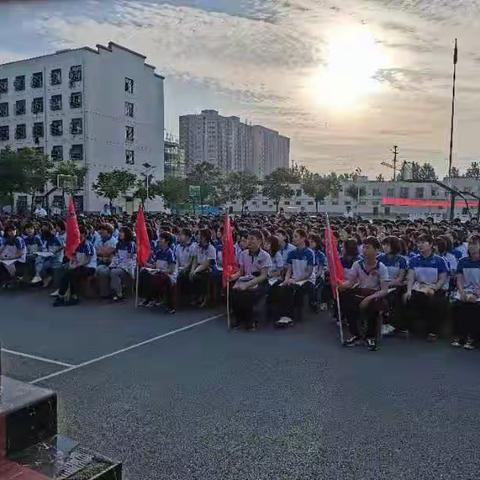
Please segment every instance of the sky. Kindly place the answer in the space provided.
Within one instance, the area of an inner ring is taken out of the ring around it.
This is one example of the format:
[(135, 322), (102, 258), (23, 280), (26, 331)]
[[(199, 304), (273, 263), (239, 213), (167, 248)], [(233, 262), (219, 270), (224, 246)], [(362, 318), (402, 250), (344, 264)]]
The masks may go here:
[(379, 163), (392, 160), (392, 145), (399, 145), (399, 161), (431, 162), (440, 174), (446, 173), (448, 163), (454, 38), (458, 38), (457, 93), (454, 150), (454, 165), (462, 170), (480, 157), (480, 49), (480, 0), (162, 0), (38, 0), (22, 1), (0, 0), (0, 63), (45, 54), (59, 49), (104, 44), (113, 41), (148, 56), (147, 61), (157, 67), (157, 72), (165, 76), (165, 123), (167, 131), (178, 136), (178, 116), (210, 109), (277, 130), (291, 139), (291, 159), (315, 172), (350, 172), (359, 166), (364, 174), (391, 176), (391, 170)]

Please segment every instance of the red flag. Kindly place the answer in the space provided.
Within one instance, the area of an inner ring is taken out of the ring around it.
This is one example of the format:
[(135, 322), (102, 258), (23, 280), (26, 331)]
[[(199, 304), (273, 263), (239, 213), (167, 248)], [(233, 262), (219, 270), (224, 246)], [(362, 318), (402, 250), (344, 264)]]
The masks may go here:
[(136, 237), (137, 263), (139, 266), (143, 266), (151, 255), (150, 243), (147, 232), (143, 209), (140, 207), (137, 214), (135, 227)]
[(231, 277), (237, 270), (235, 255), (234, 250), (233, 235), (229, 215), (225, 214), (223, 231), (222, 242), (222, 279), (223, 287), (226, 287)]
[(330, 276), (330, 283), (332, 290), (334, 298), (336, 298), (337, 286), (344, 281), (344, 271), (342, 263), (341, 265), (340, 257), (338, 252), (336, 239), (328, 223), (325, 233), (325, 239), (326, 253), (328, 264)]
[(80, 235), (75, 209), (74, 203), (72, 197), (70, 197), (68, 205), (66, 223), (66, 231), (65, 252), (65, 256), (70, 259), (74, 254), (76, 250), (80, 243)]

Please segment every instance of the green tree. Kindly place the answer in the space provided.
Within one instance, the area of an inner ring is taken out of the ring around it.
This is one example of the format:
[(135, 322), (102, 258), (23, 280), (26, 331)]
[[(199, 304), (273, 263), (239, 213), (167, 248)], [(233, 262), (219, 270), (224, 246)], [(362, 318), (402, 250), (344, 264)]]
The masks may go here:
[(187, 185), (193, 185), (200, 186), (200, 203), (202, 204), (210, 202), (215, 202), (216, 198), (216, 190), (224, 183), (224, 178), (220, 170), (212, 164), (204, 161), (203, 163), (195, 165), (187, 177)]
[(135, 181), (134, 188), (133, 197), (139, 199), (141, 202), (142, 208), (145, 208), (145, 204), (147, 199), (152, 200), (161, 195), (159, 183), (155, 182), (149, 183), (148, 194), (147, 192), (146, 183), (146, 179), (138, 179)]
[(228, 175), (225, 183), (228, 194), (228, 201), (239, 199), (241, 203), (241, 210), (243, 214), (245, 205), (248, 201), (254, 198), (258, 191), (259, 182), (256, 176), (249, 172), (233, 172)]
[(349, 197), (358, 202), (361, 197), (366, 195), (366, 189), (364, 186), (360, 186), (356, 184), (351, 184), (345, 189), (345, 194)]
[(113, 207), (113, 201), (122, 195), (125, 195), (130, 188), (136, 184), (137, 178), (135, 174), (125, 170), (116, 169), (109, 172), (100, 172), (97, 177), (96, 181), (92, 186), (93, 190), (99, 195), (109, 200), (110, 209)]
[(44, 193), (45, 191), (50, 171), (52, 169), (53, 165), (48, 156), (39, 153), (32, 149), (21, 149), (18, 153), (21, 158), (26, 170), (25, 192), (31, 196), (31, 209), (33, 212), (35, 196), (39, 193)]
[(331, 188), (330, 181), (330, 176), (323, 176), (317, 173), (313, 173), (309, 172), (309, 173), (303, 176), (302, 183), (302, 187), (305, 193), (314, 199), (316, 207), (316, 211), (318, 214), (320, 202), (324, 200), (330, 193)]
[(472, 162), (469, 168), (466, 170), (465, 177), (469, 178), (473, 178), (477, 180), (480, 180), (480, 163), (476, 162)]
[(294, 193), (293, 189), (289, 186), (291, 178), (290, 174), (287, 169), (278, 169), (266, 176), (263, 182), (263, 195), (273, 201), (274, 201), (277, 213), (278, 211), (280, 201), (284, 198), (290, 198)]
[(437, 180), (437, 176), (434, 167), (429, 163), (425, 163), (422, 165), (416, 162), (411, 162), (412, 175), (412, 179), (415, 180), (420, 181)]
[(71, 195), (73, 195), (83, 188), (85, 182), (85, 178), (87, 173), (87, 167), (81, 166), (77, 163), (72, 161), (65, 161), (63, 162), (56, 163), (54, 168), (49, 172), (49, 180), (53, 185), (57, 185), (57, 180), (59, 176), (63, 176), (75, 178), (76, 182), (70, 186), (70, 185), (64, 188), (64, 193)]
[(451, 170), (451, 177), (454, 178), (460, 178), (461, 176), (460, 172), (458, 168), (453, 166)]
[(180, 205), (187, 203), (189, 199), (188, 186), (185, 179), (176, 177), (166, 177), (165, 179), (157, 184), (158, 192), (160, 196), (164, 199), (165, 205), (173, 211), (178, 211)]
[(14, 209), (14, 194), (17, 192), (26, 192), (27, 188), (27, 171), (25, 162), (22, 156), (20, 156), (18, 152), (13, 150), (9, 147), (7, 147), (0, 151), (0, 196), (4, 197), (8, 202), (12, 210)]
[(382, 174), (380, 174), (376, 177), (376, 181), (379, 182), (385, 182), (385, 180)]

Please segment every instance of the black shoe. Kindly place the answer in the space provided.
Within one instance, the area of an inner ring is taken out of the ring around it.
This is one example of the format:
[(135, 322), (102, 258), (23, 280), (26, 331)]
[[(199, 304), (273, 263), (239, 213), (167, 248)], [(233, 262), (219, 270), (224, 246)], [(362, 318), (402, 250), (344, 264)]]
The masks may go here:
[(357, 346), (358, 343), (360, 339), (358, 336), (352, 336), (352, 337), (344, 342), (344, 346), (348, 347), (352, 347)]
[(165, 313), (172, 315), (176, 313), (176, 312), (175, 308), (166, 307), (165, 309)]
[(367, 338), (366, 343), (367, 341), (367, 346), (370, 351), (376, 351), (378, 347), (377, 348), (377, 343), (375, 339), (373, 338)]
[(53, 307), (56, 307), (65, 306), (65, 299), (62, 297), (57, 297), (54, 302), (53, 305)]

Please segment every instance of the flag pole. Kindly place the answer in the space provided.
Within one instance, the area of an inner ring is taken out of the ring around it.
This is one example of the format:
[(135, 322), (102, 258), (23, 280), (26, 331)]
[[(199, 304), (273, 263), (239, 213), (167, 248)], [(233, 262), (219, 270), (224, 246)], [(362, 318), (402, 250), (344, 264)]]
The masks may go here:
[(229, 331), (231, 328), (230, 307), (230, 282), (231, 281), (227, 280), (226, 291), (226, 298), (227, 318), (227, 324)]
[[(456, 87), (456, 70), (458, 59), (458, 52), (457, 39), (455, 39), (454, 53), (453, 62), (453, 69), (452, 92), (451, 114), (450, 135), (449, 158), (449, 170), (448, 168), (449, 183), (450, 187), (453, 187), (452, 169), (453, 165), (453, 147), (454, 129), (455, 109)], [(453, 221), (455, 216), (455, 194), (452, 190), (450, 193), (450, 221)]]
[(135, 308), (138, 308), (138, 303), (139, 285), (139, 267), (137, 262), (136, 269), (136, 278), (135, 297)]

